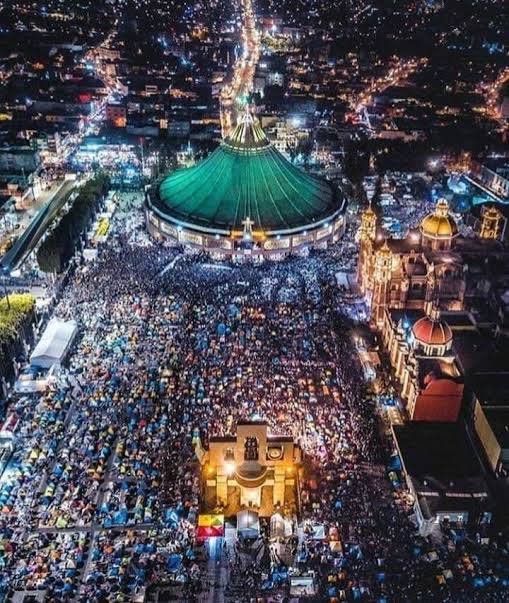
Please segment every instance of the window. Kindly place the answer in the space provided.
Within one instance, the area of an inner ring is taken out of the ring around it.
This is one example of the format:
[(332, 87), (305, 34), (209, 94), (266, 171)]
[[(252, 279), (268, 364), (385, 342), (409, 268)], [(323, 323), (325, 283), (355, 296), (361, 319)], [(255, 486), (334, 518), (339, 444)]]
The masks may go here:
[(258, 438), (250, 436), (245, 438), (244, 452), (244, 461), (257, 461), (259, 457), (258, 444)]

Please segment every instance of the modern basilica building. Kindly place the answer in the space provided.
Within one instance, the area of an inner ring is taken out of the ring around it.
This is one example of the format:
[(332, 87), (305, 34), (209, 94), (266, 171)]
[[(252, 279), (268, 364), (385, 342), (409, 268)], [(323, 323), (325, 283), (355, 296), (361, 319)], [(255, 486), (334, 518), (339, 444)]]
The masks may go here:
[(158, 239), (165, 239), (198, 251), (208, 251), (215, 259), (280, 259), (289, 254), (303, 252), (313, 247), (323, 248), (340, 237), (344, 228), (345, 200), (339, 189), (328, 182), (309, 175), (292, 164), (270, 142), (256, 119), (247, 110), (233, 132), (220, 146), (203, 161), (192, 167), (175, 171), (149, 189), (146, 202), (146, 215), (149, 232)]

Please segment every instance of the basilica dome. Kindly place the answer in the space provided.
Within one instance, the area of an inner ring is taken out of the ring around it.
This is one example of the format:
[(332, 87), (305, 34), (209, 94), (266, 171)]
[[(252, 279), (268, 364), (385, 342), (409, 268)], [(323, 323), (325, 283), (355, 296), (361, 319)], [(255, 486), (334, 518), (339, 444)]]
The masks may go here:
[(165, 239), (190, 249), (208, 251), (214, 259), (231, 258), (238, 260), (270, 258), (279, 259), (293, 253), (306, 253), (314, 247), (323, 249), (340, 238), (344, 230), (346, 200), (338, 186), (331, 182), (305, 172), (288, 160), (266, 136), (259, 122), (247, 109), (234, 130), (206, 159), (189, 168), (176, 170), (148, 189), (146, 197), (146, 213), (149, 232), (158, 239)]
[(448, 324), (442, 320), (428, 316), (425, 316), (417, 321), (413, 326), (412, 332), (414, 337), (417, 342), (425, 346), (445, 346), (449, 344), (453, 337), (452, 331)]
[(435, 211), (427, 215), (422, 221), (420, 227), (421, 234), (425, 237), (433, 239), (450, 239), (458, 235), (458, 228), (453, 218), (449, 213), (449, 207), (448, 202), (444, 199), (438, 200)]
[(232, 134), (206, 159), (193, 167), (176, 171), (163, 180), (159, 187), (160, 208), (170, 220), (195, 229), (229, 235), (233, 232), (242, 231), (245, 219), (252, 219), (252, 230), (257, 232), (282, 234), (289, 231), (305, 231), (334, 218), (345, 202), (339, 190), (326, 181), (307, 174), (286, 159), (267, 138), (257, 119), (247, 112)]

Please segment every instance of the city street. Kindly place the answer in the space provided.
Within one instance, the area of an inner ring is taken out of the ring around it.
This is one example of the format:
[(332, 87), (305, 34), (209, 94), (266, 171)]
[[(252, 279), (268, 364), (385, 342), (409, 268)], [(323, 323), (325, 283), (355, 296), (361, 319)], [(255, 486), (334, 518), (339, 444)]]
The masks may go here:
[(34, 250), (38, 243), (62, 208), (65, 203), (69, 201), (71, 192), (76, 185), (76, 180), (64, 180), (50, 190), (45, 203), (37, 212), (33, 217), (30, 222), (11, 248), (0, 260), (0, 264), (3, 270), (9, 273), (19, 268), (27, 257)]
[(234, 66), (232, 78), (223, 88), (220, 99), (221, 107), (221, 121), (223, 137), (227, 137), (237, 123), (238, 116), (242, 113), (248, 97), (252, 90), (254, 73), (259, 59), (260, 47), (260, 38), (259, 33), (256, 29), (256, 18), (253, 11), (252, 0), (242, 0), (242, 29), (241, 33), (242, 53)]

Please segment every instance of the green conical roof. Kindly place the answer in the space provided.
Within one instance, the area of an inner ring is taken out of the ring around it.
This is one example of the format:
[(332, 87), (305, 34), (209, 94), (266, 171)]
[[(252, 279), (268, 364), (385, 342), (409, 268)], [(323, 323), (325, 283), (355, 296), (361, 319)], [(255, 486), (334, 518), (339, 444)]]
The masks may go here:
[(338, 212), (342, 204), (342, 196), (325, 181), (312, 177), (290, 163), (268, 140), (258, 122), (247, 113), (234, 131), (207, 159), (190, 168), (177, 170), (162, 181), (159, 188), (159, 208), (171, 218), (186, 225), (226, 232), (243, 230), (243, 221), (249, 217), (253, 222), (253, 231), (276, 232), (311, 227), (317, 222), (328, 219)]

